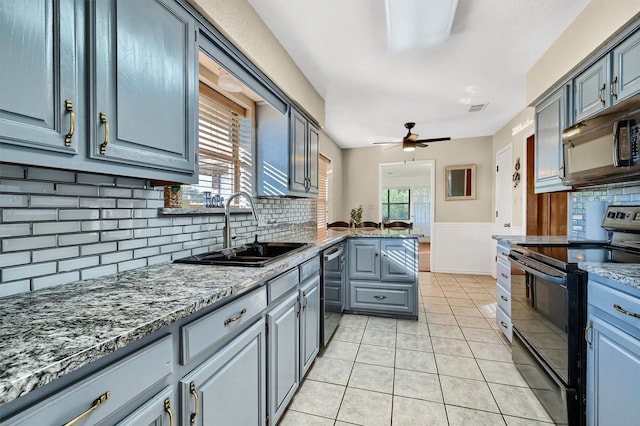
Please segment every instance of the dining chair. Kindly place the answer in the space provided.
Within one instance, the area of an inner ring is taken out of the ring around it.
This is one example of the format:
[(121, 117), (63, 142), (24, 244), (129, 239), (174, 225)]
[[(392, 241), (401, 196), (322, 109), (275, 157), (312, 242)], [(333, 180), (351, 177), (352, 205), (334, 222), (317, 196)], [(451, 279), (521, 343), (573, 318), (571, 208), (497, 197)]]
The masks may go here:
[(364, 221), (359, 224), (356, 225), (356, 228), (380, 228), (380, 222)]
[(405, 229), (412, 229), (414, 225), (410, 222), (397, 221), (393, 221), (388, 223), (384, 225), (385, 228), (390, 229), (398, 228)]
[(351, 225), (347, 222), (343, 221), (334, 221), (336, 222), (328, 223), (327, 224), (327, 228), (349, 228), (350, 226)]

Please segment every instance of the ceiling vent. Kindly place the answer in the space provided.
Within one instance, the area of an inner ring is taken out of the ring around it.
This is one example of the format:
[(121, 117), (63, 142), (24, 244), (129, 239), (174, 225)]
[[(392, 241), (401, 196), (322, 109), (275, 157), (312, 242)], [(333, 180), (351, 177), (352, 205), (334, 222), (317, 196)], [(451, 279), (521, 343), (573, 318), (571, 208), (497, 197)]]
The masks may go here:
[(489, 103), (484, 103), (486, 104), (481, 104), (471, 105), (469, 108), (468, 112), (480, 112), (484, 110), (488, 104)]

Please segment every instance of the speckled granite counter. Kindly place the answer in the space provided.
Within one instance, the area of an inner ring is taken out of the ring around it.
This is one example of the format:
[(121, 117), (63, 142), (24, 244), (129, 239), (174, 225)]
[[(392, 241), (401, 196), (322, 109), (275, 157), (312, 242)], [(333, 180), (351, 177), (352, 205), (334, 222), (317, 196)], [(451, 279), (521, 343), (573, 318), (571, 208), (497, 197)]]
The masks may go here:
[(249, 291), (275, 276), (315, 256), (322, 250), (348, 237), (376, 237), (411, 238), (421, 236), (403, 231), (353, 230), (329, 231), (312, 242), (312, 247), (261, 268), (165, 264), (147, 267), (114, 275), (68, 284), (1, 299), (2, 315), (0, 319), (0, 406), (55, 380), (164, 327), (218, 302), (227, 297)]
[(537, 236), (515, 235), (493, 235), (492, 238), (498, 240), (509, 242), (510, 244), (523, 245), (565, 245), (569, 243), (567, 236)]
[(583, 270), (620, 283), (640, 291), (640, 264), (601, 263), (593, 262), (583, 262), (578, 264), (578, 267)]

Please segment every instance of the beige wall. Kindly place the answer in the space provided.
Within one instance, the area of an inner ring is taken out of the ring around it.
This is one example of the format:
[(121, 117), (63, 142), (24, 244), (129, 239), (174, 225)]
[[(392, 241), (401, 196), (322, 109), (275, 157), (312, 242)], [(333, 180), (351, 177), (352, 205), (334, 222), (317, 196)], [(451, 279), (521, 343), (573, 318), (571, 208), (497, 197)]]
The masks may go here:
[(526, 100), (529, 105), (586, 58), (627, 23), (640, 17), (635, 15), (640, 14), (640, 0), (592, 0), (583, 11), (534, 65), (527, 74), (527, 88)]
[[(399, 148), (380, 147), (349, 149), (343, 151), (343, 178), (346, 185), (344, 192), (344, 203), (342, 211), (342, 219), (348, 219), (351, 208), (363, 205), (363, 220), (379, 220), (378, 196), (379, 176), (379, 163), (419, 160), (435, 160), (435, 222), (492, 222), (493, 175), (492, 138), (488, 137), (459, 139), (447, 142), (434, 143), (426, 148), (419, 148), (412, 153), (406, 153)], [(451, 165), (460, 165), (463, 164), (477, 164), (477, 196), (476, 200), (444, 201), (444, 167)]]
[(329, 189), (329, 204), (328, 221), (331, 222), (345, 219), (341, 219), (342, 212), (344, 208), (343, 205), (343, 170), (342, 149), (330, 138), (321, 130), (320, 137), (320, 153), (331, 160), (332, 174), (331, 185)]
[[(521, 170), (520, 168), (521, 180), (521, 184), (512, 192), (512, 226), (520, 228), (524, 226), (523, 219), (524, 201), (526, 198), (526, 182), (523, 180), (526, 175), (526, 155), (525, 146), (526, 138), (534, 134), (535, 130), (534, 121), (534, 108), (528, 107), (519, 114), (496, 133), (493, 137), (493, 167), (495, 170), (497, 153), (509, 145), (512, 145), (512, 164), (515, 165), (516, 159), (520, 158)], [(495, 180), (494, 178), (492, 197), (493, 206), (492, 211), (495, 210)]]

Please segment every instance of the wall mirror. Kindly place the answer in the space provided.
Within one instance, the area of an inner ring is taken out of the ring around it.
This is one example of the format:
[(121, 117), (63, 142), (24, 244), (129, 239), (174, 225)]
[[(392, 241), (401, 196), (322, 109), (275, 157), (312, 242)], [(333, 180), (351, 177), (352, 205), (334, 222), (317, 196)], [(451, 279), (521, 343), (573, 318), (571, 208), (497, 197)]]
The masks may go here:
[(445, 200), (462, 200), (475, 199), (476, 197), (475, 189), (476, 183), (476, 164), (466, 165), (449, 166), (445, 167)]

